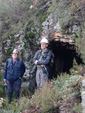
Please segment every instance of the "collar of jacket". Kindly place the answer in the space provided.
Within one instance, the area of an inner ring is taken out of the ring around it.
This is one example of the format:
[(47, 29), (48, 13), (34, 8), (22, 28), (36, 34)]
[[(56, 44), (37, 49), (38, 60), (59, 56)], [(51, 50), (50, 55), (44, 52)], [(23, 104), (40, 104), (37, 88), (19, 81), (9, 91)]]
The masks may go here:
[[(20, 60), (19, 56), (16, 61), (19, 61)], [(11, 61), (13, 61), (13, 58), (11, 58)]]
[[(48, 53), (49, 51), (48, 47), (44, 52), (44, 53)], [(41, 48), (41, 53), (43, 51)]]

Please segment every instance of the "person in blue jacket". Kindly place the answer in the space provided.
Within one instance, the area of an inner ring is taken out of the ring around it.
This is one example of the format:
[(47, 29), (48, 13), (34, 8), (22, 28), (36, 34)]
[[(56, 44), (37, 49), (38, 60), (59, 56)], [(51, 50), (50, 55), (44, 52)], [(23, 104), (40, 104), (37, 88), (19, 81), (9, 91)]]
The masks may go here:
[(25, 71), (25, 66), (22, 60), (20, 60), (19, 56), (18, 58), (19, 54), (19, 51), (16, 49), (14, 49), (12, 54), (12, 58), (8, 59), (7, 58), (6, 64), (4, 76), (4, 82), (6, 83), (7, 82), (8, 96), (8, 103), (11, 103), (13, 91), (15, 91), (15, 96), (17, 102), (18, 100), (21, 86), (21, 78), (22, 78)]
[(44, 83), (48, 82), (48, 79), (51, 68), (50, 70), (51, 66), (50, 65), (52, 54), (52, 52), (47, 48), (48, 46), (48, 40), (44, 37), (41, 41), (41, 49), (37, 51), (33, 59), (33, 61), (37, 68), (36, 75), (36, 79), (37, 87), (38, 89), (42, 89), (42, 88), (44, 84)]

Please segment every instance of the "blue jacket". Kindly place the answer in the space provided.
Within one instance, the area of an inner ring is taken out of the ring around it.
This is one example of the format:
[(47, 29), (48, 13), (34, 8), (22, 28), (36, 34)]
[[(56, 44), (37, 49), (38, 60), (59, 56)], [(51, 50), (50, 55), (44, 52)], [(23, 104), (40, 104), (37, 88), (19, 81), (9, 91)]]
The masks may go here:
[(11, 58), (7, 60), (6, 65), (4, 76), (4, 79), (11, 80), (15, 80), (22, 77), (25, 71), (25, 66), (23, 62), (24, 61), (22, 61), (18, 58), (16, 62), (15, 63), (14, 65), (13, 62), (12, 58)]
[[(50, 62), (52, 57), (52, 53), (48, 48), (44, 53), (42, 57), (42, 60), (37, 62), (39, 63), (36, 64), (38, 65), (45, 65), (45, 67), (42, 67), (43, 74), (44, 73), (49, 74), (50, 72), (50, 67), (51, 69)], [(42, 50), (38, 50), (35, 55), (33, 59), (33, 63), (34, 62), (37, 60), (39, 60), (39, 59), (42, 53)]]

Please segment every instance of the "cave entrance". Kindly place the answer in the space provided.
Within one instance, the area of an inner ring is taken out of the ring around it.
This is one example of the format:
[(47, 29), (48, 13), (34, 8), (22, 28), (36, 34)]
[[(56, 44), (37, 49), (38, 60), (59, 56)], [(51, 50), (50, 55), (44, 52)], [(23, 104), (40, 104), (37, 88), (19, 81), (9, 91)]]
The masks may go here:
[(51, 44), (49, 46), (52, 51), (53, 52), (55, 57), (54, 58), (54, 63), (52, 71), (53, 77), (55, 77), (61, 73), (64, 72), (69, 73), (71, 68), (73, 67), (73, 63), (74, 57), (79, 65), (82, 61), (76, 52), (75, 47), (75, 45), (70, 45), (69, 43), (65, 43), (53, 41), (49, 43)]

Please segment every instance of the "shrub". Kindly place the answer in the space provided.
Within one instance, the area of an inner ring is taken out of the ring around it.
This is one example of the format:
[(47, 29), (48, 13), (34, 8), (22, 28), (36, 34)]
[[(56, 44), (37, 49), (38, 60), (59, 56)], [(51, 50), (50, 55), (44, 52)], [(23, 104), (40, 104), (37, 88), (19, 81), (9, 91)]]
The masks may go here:
[(77, 104), (76, 102), (75, 105), (73, 109), (75, 112), (80, 113), (81, 113), (82, 109), (82, 107), (81, 103)]
[[(74, 107), (75, 105), (73, 103), (75, 99), (80, 97), (80, 95), (81, 81), (82, 77), (78, 75), (74, 76), (67, 75), (66, 72), (63, 76), (63, 74), (56, 79), (58, 80), (52, 80), (54, 81), (47, 83), (49, 84), (45, 84), (42, 90), (36, 90), (34, 95), (33, 95), (31, 99), (27, 99), (27, 101), (26, 99), (25, 97), (25, 100), (24, 99), (23, 100), (24, 102), (21, 103), (20, 101), (20, 106), (24, 106), (22, 107), (18, 108), (22, 110), (20, 111), (22, 111), (29, 108), (30, 110), (34, 109), (38, 109), (39, 110), (43, 113), (49, 112), (49, 113), (53, 112), (54, 113), (54, 112), (56, 109), (57, 108), (61, 108), (59, 107), (64, 105), (62, 104), (67, 105), (68, 105), (68, 101), (72, 106), (73, 104), (73, 108), (76, 108)], [(26, 101), (26, 104), (24, 104), (25, 102)], [(22, 99), (20, 100), (22, 101)]]
[(2, 97), (6, 96), (7, 92), (5, 90), (3, 80), (3, 75), (4, 74), (0, 73), (0, 97)]
[(6, 55), (6, 59), (10, 58), (13, 50), (11, 49), (13, 48), (8, 48), (7, 51)]
[[(80, 104), (76, 103), (76, 105), (74, 102), (77, 97), (79, 99), (81, 92), (80, 94), (81, 83), (82, 77), (78, 75), (75, 76), (69, 75), (65, 73), (61, 75), (56, 78), (58, 79), (53, 80), (50, 82), (45, 84), (43, 88), (41, 89), (43, 90), (36, 90), (34, 94), (29, 91), (28, 88), (22, 88), (21, 90), (21, 94), (20, 94), (21, 96), (19, 102), (18, 107), (14, 104), (12, 104), (12, 106), (10, 110), (15, 111), (15, 113), (19, 113), (24, 111), (25, 110), (29, 110), (30, 112), (34, 112), (34, 111), (38, 112), (47, 113), (45, 112), (53, 113), (57, 112), (57, 108), (59, 113), (59, 109), (64, 106), (68, 106), (68, 103), (70, 103), (72, 108), (70, 112), (77, 111), (81, 108)], [(10, 113), (10, 111), (8, 112)], [(78, 107), (79, 105), (79, 108)]]

